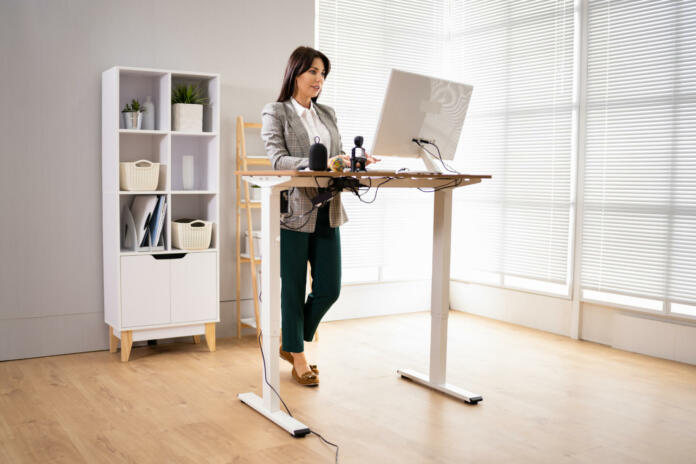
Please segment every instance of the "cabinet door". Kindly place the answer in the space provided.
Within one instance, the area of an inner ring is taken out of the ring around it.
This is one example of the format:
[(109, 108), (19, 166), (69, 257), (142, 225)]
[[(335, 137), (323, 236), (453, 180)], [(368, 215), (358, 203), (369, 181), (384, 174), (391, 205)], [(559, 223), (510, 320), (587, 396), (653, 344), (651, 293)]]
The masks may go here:
[(171, 260), (172, 310), (172, 322), (207, 321), (213, 321), (217, 319), (217, 273), (216, 252), (201, 252), (199, 253), (188, 253), (182, 259)]
[(121, 261), (121, 296), (122, 328), (167, 324), (171, 321), (170, 308), (170, 265), (168, 260), (159, 260), (150, 255), (144, 256), (122, 256)]

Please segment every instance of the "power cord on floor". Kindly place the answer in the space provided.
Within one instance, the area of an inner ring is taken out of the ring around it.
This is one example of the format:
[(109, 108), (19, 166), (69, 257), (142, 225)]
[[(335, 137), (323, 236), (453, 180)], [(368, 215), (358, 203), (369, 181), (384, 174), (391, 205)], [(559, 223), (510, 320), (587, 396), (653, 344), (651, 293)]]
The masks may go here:
[[(261, 341), (262, 339), (262, 333), (259, 329), (259, 333), (257, 339), (259, 347), (261, 352), (264, 372), (264, 381), (278, 397), (281, 402), (287, 413), (290, 417), (294, 417), (290, 411), (288, 407), (278, 392), (269, 382), (267, 378), (267, 374), (265, 360), (265, 356), (263, 350)], [(315, 435), (321, 439), (325, 443), (336, 448), (335, 463), (338, 464), (339, 446), (327, 440), (320, 434), (310, 429), (310, 433)]]

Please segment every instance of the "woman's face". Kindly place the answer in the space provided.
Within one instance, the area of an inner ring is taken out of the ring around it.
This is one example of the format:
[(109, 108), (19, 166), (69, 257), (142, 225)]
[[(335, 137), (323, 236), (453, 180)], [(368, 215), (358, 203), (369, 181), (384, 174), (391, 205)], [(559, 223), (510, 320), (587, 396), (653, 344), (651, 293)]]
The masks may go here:
[(325, 76), (325, 71), (323, 61), (319, 58), (314, 58), (312, 65), (308, 70), (298, 76), (297, 77), (295, 83), (295, 95), (300, 97), (304, 100), (308, 98), (313, 98), (319, 95), (323, 85)]

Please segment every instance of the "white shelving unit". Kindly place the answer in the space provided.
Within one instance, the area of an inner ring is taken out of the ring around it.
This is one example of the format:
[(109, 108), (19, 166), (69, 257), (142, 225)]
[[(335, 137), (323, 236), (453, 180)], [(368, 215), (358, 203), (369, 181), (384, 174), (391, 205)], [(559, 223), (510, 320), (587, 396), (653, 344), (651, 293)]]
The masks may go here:
[[(110, 327), (110, 352), (116, 352), (120, 340), (122, 361), (128, 361), (133, 341), (186, 336), (193, 336), (194, 343), (200, 343), (200, 335), (205, 335), (210, 352), (215, 350), (215, 325), (219, 320), (219, 296), (220, 150), (219, 132), (220, 122), (220, 74), (211, 74), (116, 66), (102, 73), (102, 173), (103, 241), (105, 322)], [(156, 195), (166, 195), (167, 205), (164, 232), (164, 249), (155, 251), (135, 251), (123, 249), (121, 241), (122, 214), (137, 195)], [(171, 131), (171, 91), (179, 84), (196, 84), (210, 103), (203, 108), (203, 132), (195, 133)], [(171, 237), (171, 222), (181, 218), (201, 219), (213, 222), (211, 245), (209, 249), (192, 251), (173, 248)], [(161, 163), (157, 191), (119, 191), (119, 162), (136, 161), (142, 159)], [(155, 130), (124, 130), (120, 109), (134, 98), (144, 101), (150, 95), (155, 105)], [(183, 190), (182, 161), (184, 155), (194, 155), (194, 190)]]

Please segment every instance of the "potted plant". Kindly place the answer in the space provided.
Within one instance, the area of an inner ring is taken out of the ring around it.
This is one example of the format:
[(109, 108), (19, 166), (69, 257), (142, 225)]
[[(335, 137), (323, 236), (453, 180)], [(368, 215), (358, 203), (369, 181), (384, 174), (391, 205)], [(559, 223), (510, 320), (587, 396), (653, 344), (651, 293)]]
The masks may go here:
[(184, 86), (183, 84), (176, 87), (172, 94), (172, 115), (173, 121), (172, 125), (174, 131), (198, 132), (202, 132), (202, 125), (203, 105), (208, 104), (208, 98), (202, 97), (200, 93), (200, 89), (190, 84)]
[(259, 186), (255, 185), (251, 185), (250, 194), (250, 201), (261, 201), (261, 190)]
[(141, 106), (141, 105), (137, 99), (133, 99), (129, 105), (127, 102), (122, 112), (124, 116), (124, 123), (126, 129), (140, 129), (142, 124), (142, 116), (145, 111), (145, 108)]

